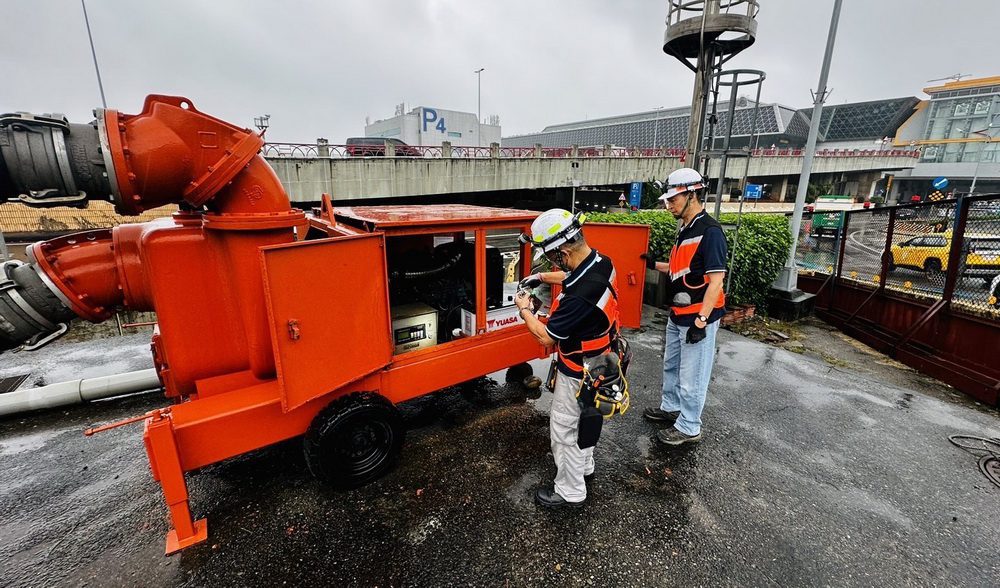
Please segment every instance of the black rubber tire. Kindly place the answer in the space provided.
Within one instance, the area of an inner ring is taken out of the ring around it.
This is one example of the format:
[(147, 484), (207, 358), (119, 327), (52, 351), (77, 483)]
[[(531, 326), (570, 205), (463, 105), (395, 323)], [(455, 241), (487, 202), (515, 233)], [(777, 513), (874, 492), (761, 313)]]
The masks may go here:
[(508, 368), (505, 374), (505, 381), (508, 383), (522, 383), (525, 379), (533, 374), (533, 370), (530, 364), (525, 362), (523, 363), (517, 364)]
[(372, 392), (357, 392), (335, 399), (314, 418), (304, 438), (304, 451), (307, 464), (312, 474), (318, 479), (337, 489), (345, 490), (359, 487), (374, 481), (393, 469), (400, 456), (405, 436), (405, 429), (400, 412), (385, 398)]
[(935, 258), (930, 258), (924, 261), (924, 269), (927, 279), (934, 283), (944, 283), (944, 274), (941, 261)]

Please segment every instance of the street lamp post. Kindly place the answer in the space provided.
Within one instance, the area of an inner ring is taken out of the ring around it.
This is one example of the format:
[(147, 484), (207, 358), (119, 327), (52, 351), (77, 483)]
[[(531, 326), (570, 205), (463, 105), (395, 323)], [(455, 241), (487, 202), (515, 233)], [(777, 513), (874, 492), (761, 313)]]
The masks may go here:
[(790, 251), (785, 265), (772, 287), (780, 292), (793, 293), (798, 292), (797, 284), (798, 272), (795, 256), (798, 238), (816, 145), (823, 106), (828, 94), (826, 86), (831, 63), (842, 4), (843, 0), (834, 0), (834, 4), (828, 36), (817, 89), (814, 95), (814, 103), (803, 161), (790, 228), (792, 237)]
[(476, 70), (474, 72), (477, 76), (477, 146), (482, 146), (481, 129), (481, 74), (485, 69), (484, 67)]

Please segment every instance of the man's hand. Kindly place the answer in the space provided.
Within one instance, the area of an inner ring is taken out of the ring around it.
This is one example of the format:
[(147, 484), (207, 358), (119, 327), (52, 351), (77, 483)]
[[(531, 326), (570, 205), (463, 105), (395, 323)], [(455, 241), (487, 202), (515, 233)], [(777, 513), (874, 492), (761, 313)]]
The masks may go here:
[(647, 269), (654, 270), (656, 269), (656, 264), (658, 260), (659, 254), (655, 252), (651, 251), (650, 252), (642, 253), (640, 256), (645, 262)]
[(700, 342), (705, 339), (707, 335), (705, 327), (698, 327), (695, 325), (688, 329), (685, 341), (689, 344), (695, 344)]
[(536, 273), (528, 276), (524, 278), (519, 282), (518, 286), (518, 290), (531, 289), (535, 288), (541, 285), (543, 281), (541, 277), (541, 273)]
[(522, 290), (524, 289), (518, 291), (515, 297), (514, 302), (517, 307), (519, 311), (526, 309), (530, 309), (532, 305), (530, 293), (526, 290)]

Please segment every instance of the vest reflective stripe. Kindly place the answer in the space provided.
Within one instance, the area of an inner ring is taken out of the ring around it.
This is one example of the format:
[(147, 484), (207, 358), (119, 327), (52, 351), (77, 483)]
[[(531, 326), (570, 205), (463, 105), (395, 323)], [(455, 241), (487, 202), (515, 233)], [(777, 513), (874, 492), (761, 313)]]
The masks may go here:
[(695, 237), (686, 239), (674, 245), (672, 249), (669, 261), (670, 272), (672, 281), (678, 279), (690, 272), (690, 265), (701, 242), (703, 236), (699, 235)]
[[(671, 297), (679, 293), (686, 293), (690, 295), (691, 303), (683, 306), (672, 306), (673, 313), (677, 315), (688, 315), (700, 312), (709, 280), (708, 274), (693, 274), (691, 266), (701, 244), (705, 233), (712, 225), (721, 228), (716, 221), (703, 212), (698, 214), (688, 226), (681, 229), (680, 239), (672, 248), (668, 264), (671, 281)], [(725, 293), (720, 291), (720, 295), (713, 308), (725, 308)], [(701, 283), (691, 284), (688, 280), (695, 281), (701, 280)]]
[(611, 340), (610, 334), (606, 333), (600, 337), (593, 339), (581, 342), (581, 351), (585, 353), (588, 352), (600, 351), (610, 346)]
[(566, 354), (563, 354), (557, 347), (557, 354), (560, 362), (564, 364), (572, 370), (577, 371), (582, 373), (583, 369), (583, 365), (575, 361), (570, 359)]

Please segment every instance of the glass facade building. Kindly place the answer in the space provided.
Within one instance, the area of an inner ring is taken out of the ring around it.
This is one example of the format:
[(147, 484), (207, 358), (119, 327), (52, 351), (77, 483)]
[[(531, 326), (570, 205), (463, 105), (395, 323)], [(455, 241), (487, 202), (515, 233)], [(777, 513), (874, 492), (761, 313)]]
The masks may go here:
[(924, 91), (931, 95), (923, 137), (922, 162), (958, 163), (963, 162), (999, 162), (1000, 143), (992, 140), (1000, 125), (990, 124), (1000, 116), (1000, 79), (996, 83), (986, 83), (977, 87), (947, 89), (951, 84), (936, 88), (929, 88)]

